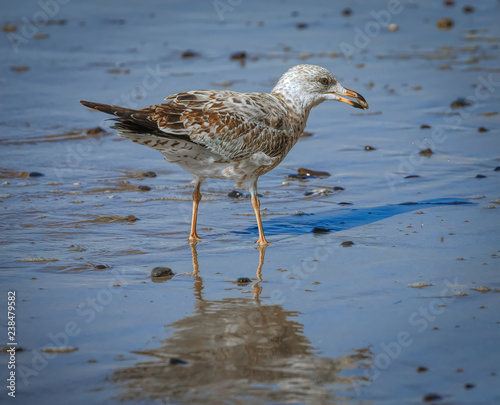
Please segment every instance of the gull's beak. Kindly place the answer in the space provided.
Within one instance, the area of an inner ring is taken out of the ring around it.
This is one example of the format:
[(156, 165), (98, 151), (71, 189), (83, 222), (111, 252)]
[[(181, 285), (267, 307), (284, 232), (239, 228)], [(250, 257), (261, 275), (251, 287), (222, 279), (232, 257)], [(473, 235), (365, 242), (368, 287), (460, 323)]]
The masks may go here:
[(356, 92), (352, 90), (347, 89), (343, 89), (346, 91), (341, 94), (343, 94), (356, 100), (356, 101), (351, 100), (341, 96), (338, 92), (332, 92), (338, 99), (337, 101), (343, 102), (356, 108), (364, 109), (368, 109), (369, 107), (368, 103), (366, 101), (363, 96)]

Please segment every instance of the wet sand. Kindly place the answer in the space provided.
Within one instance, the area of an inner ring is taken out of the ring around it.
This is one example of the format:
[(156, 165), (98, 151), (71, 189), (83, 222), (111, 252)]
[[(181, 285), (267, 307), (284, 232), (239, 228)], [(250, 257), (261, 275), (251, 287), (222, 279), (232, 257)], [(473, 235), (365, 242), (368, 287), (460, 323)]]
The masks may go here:
[[(38, 3), (10, 2), (2, 8), (1, 112), (0, 118), (1, 293), (5, 304), (8, 291), (16, 290), (16, 400), (21, 404), (77, 403), (188, 404), (209, 403), (400, 404), (420, 403), (489, 404), (499, 402), (500, 192), (500, 92), (498, 2), (403, 2), (398, 8), (384, 1), (365, 3), (297, 2), (207, 2), (194, 7), (191, 3), (125, 2), (61, 2), (44, 11)], [(266, 250), (254, 247), (258, 235), (249, 196), (229, 197), (231, 182), (210, 180), (203, 186), (198, 229), (203, 241), (193, 248), (187, 242), (191, 210), (192, 178), (176, 166), (166, 164), (159, 153), (118, 137), (104, 115), (84, 109), (77, 101), (83, 99), (137, 108), (161, 102), (167, 95), (185, 90), (210, 88), (268, 92), (286, 69), (300, 63), (318, 64), (330, 70), (346, 86), (364, 95), (371, 109), (361, 112), (340, 103), (324, 103), (312, 111), (306, 130), (313, 135), (302, 138), (282, 164), (259, 180), (264, 227), (271, 244)], [(7, 321), (1, 324), (1, 378), (8, 378)], [(151, 271), (157, 267), (169, 267), (175, 275), (152, 279)]]

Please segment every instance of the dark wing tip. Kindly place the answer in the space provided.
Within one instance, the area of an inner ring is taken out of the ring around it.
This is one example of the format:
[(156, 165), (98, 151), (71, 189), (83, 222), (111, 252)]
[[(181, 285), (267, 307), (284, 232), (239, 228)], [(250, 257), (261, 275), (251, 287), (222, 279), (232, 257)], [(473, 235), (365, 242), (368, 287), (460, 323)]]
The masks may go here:
[(95, 108), (96, 104), (97, 103), (81, 100), (79, 100), (80, 103), (85, 106), (89, 108)]

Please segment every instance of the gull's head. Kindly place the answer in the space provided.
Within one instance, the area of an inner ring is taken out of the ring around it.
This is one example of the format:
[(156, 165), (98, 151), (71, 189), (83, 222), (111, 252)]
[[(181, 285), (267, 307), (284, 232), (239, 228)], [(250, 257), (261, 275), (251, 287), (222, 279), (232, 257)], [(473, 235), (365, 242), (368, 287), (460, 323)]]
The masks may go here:
[[(325, 101), (330, 100), (339, 101), (350, 105), (356, 108), (365, 109), (369, 108), (368, 104), (364, 98), (358, 92), (344, 88), (332, 74), (327, 70), (319, 66), (303, 64), (295, 66), (288, 70), (280, 79), (272, 92), (281, 94), (295, 103), (309, 109), (316, 106)], [(347, 99), (345, 96), (355, 99), (353, 100)]]

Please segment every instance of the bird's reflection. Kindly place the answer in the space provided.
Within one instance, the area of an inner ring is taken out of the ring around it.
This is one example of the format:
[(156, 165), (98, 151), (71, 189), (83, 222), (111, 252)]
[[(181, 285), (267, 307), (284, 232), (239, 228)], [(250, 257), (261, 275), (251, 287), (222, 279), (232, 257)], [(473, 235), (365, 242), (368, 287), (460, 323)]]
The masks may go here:
[[(161, 346), (152, 350), (133, 352), (151, 358), (138, 362), (134, 366), (115, 370), (112, 380), (121, 387), (120, 400), (155, 399), (155, 404), (179, 403), (193, 404), (222, 403), (226, 400), (231, 403), (300, 402), (328, 404), (347, 398), (349, 389), (355, 387), (363, 368), (367, 366), (371, 356), (369, 349), (364, 349), (336, 358), (320, 357), (304, 334), (302, 325), (297, 319), (300, 313), (286, 310), (280, 305), (264, 305), (259, 298), (262, 288), (258, 285), (262, 280), (262, 267), (264, 262), (265, 248), (259, 248), (259, 263), (257, 269), (257, 281), (253, 286), (254, 297), (227, 298), (219, 300), (207, 300), (203, 298), (203, 281), (200, 274), (196, 245), (191, 245), (193, 262), (194, 291), (196, 302), (192, 314), (167, 326), (175, 329), (172, 335), (161, 342)], [(349, 376), (341, 374), (342, 370), (349, 370)]]

